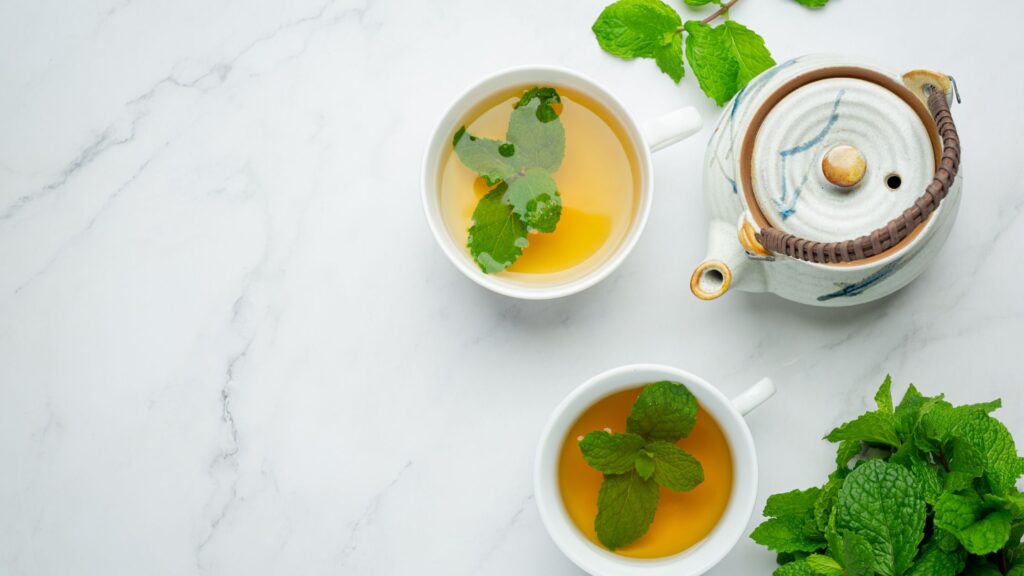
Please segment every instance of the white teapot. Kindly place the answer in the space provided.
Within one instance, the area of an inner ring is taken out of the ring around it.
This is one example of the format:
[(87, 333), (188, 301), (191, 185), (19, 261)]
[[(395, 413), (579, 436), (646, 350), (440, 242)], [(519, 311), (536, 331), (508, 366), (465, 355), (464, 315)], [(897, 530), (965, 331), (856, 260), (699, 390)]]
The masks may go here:
[(708, 254), (691, 276), (691, 291), (701, 299), (715, 299), (731, 288), (754, 292), (769, 291), (796, 302), (822, 306), (844, 306), (867, 302), (891, 294), (918, 276), (935, 256), (950, 232), (960, 202), (959, 141), (949, 110), (956, 86), (948, 76), (925, 70), (912, 71), (901, 77), (844, 57), (812, 55), (781, 63), (753, 79), (726, 107), (707, 149), (704, 171), (705, 201), (710, 217)]

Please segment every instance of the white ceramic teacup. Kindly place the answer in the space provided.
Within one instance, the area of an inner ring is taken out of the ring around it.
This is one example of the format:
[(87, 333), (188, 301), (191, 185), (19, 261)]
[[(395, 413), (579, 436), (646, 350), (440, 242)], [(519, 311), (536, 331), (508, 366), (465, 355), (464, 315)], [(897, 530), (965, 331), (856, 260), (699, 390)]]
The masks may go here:
[[(643, 364), (615, 368), (592, 378), (571, 392), (554, 411), (543, 433), (535, 464), (535, 496), (542, 520), (557, 546), (578, 566), (594, 576), (695, 576), (705, 572), (722, 560), (743, 535), (752, 512), (757, 494), (758, 467), (754, 443), (743, 416), (773, 395), (776, 387), (766, 377), (731, 400), (707, 382), (685, 371), (666, 366)], [(653, 559), (637, 559), (615, 554), (591, 542), (577, 528), (568, 514), (562, 500), (558, 478), (559, 455), (569, 430), (581, 415), (598, 401), (612, 394), (662, 380), (681, 382), (690, 390), (700, 404), (718, 422), (731, 448), (734, 470), (732, 492), (726, 509), (717, 525), (702, 541), (675, 555)]]
[[(422, 179), (423, 203), (430, 228), (437, 241), (454, 265), (468, 277), (482, 286), (501, 294), (524, 299), (549, 299), (569, 295), (588, 288), (606, 277), (618, 267), (635, 245), (647, 222), (654, 188), (650, 153), (675, 143), (699, 131), (702, 125), (699, 113), (692, 107), (679, 109), (647, 123), (643, 128), (622, 103), (594, 81), (576, 72), (563, 68), (547, 66), (530, 66), (509, 69), (486, 78), (466, 90), (452, 105), (440, 120), (428, 144), (423, 164)], [(614, 115), (626, 134), (638, 160), (639, 183), (637, 211), (628, 232), (616, 250), (609, 255), (604, 262), (583, 275), (549, 284), (528, 283), (482, 272), (463, 247), (466, 238), (453, 238), (443, 220), (439, 196), (439, 184), (441, 165), (455, 133), (473, 107), (493, 96), (524, 85), (551, 85), (571, 88), (592, 98)]]

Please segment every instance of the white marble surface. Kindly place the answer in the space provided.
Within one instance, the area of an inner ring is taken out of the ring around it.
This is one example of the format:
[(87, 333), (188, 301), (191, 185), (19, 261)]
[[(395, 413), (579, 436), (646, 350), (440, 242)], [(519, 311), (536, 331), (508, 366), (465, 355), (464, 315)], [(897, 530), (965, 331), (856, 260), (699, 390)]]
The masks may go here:
[[(965, 99), (954, 111), (962, 131), (967, 179), (961, 216), (938, 262), (910, 288), (880, 303), (841, 311), (801, 308), (767, 295), (733, 294), (709, 304), (688, 294), (689, 271), (704, 256), (706, 224), (698, 188), (701, 159), (716, 110), (689, 78), (677, 89), (648, 62), (622, 62), (601, 53), (588, 28), (604, 2), (527, 0), (366, 1), (126, 0), (79, 2), (9, 0), (0, 5), (0, 497), (0, 575), (127, 574), (577, 574), (542, 528), (531, 494), (531, 465), (541, 426), (558, 400), (582, 380), (611, 366), (641, 361), (686, 367), (733, 394), (763, 374), (774, 377), (781, 392), (750, 417), (762, 465), (761, 495), (821, 481), (831, 465), (832, 449), (819, 438), (835, 424), (865, 409), (884, 373), (961, 402), (1004, 398), (1003, 418), (1023, 442), (1021, 247), (1024, 118), (1015, 103), (1024, 89), (1016, 59), (1024, 4), (990, 8), (952, 0), (838, 0), (814, 13), (788, 0), (743, 0), (733, 16), (764, 34), (778, 59), (816, 51), (845, 51), (883, 60), (895, 70), (930, 66), (956, 75)], [(692, 103), (709, 117), (704, 134), (656, 155), (656, 202), (647, 232), (622, 268), (602, 284), (578, 296), (547, 303), (518, 302), (490, 294), (458, 274), (432, 242), (421, 211), (418, 174), (423, 144), (442, 109), (470, 82), (496, 69), (530, 62), (571, 66), (606, 84), (644, 119)], [(769, 574), (774, 556), (745, 539), (713, 575)]]

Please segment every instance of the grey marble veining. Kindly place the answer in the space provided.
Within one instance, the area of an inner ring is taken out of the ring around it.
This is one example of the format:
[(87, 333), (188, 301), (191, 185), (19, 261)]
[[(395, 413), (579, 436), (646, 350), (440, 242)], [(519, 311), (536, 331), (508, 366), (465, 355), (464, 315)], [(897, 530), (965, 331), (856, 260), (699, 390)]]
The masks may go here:
[[(765, 295), (732, 294), (708, 304), (688, 294), (688, 275), (704, 255), (706, 224), (699, 185), (703, 149), (718, 111), (688, 77), (677, 88), (648, 61), (624, 62), (601, 53), (589, 29), (603, 2), (375, 1), (103, 1), (74, 3), (43, 0), (0, 5), (0, 423), (0, 574), (577, 574), (544, 533), (532, 496), (532, 462), (541, 427), (559, 399), (590, 375), (622, 363), (659, 362), (687, 368), (733, 394), (765, 374), (774, 378), (781, 392), (749, 417), (762, 468), (759, 506), (769, 493), (820, 482), (832, 463), (832, 448), (819, 438), (836, 424), (864, 410), (887, 371), (901, 394), (908, 382), (961, 403), (1003, 397), (1003, 420), (1024, 443), (1024, 402), (1019, 355), (1024, 316), (1021, 282), (1024, 120), (1012, 103), (1024, 84), (1010, 64), (1024, 7), (1005, 6), (994, 17), (952, 0), (837, 0), (815, 13), (786, 0), (743, 0), (732, 14), (764, 35), (778, 60), (817, 50), (861, 54), (899, 70), (929, 66), (956, 75), (965, 101), (954, 109), (964, 144), (964, 203), (949, 243), (922, 278), (890, 299), (849, 310), (812, 310)], [(606, 85), (643, 120), (692, 103), (708, 118), (704, 134), (655, 155), (656, 195), (648, 230), (619, 272), (586, 293), (554, 302), (516, 302), (481, 290), (451, 267), (428, 233), (419, 200), (419, 168), (425, 142), (436, 119), (466, 85), (496, 69), (529, 62), (572, 66)], [(744, 540), (712, 574), (769, 574), (775, 557)], [(933, 40), (954, 21), (955, 38)]]

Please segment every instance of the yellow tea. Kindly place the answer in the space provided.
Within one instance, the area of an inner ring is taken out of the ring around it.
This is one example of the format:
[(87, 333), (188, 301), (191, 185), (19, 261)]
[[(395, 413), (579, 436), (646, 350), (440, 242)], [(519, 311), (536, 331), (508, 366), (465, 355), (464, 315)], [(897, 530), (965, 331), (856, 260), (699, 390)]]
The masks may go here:
[[(692, 490), (680, 493), (660, 487), (659, 502), (654, 520), (646, 534), (631, 544), (615, 550), (618, 554), (639, 558), (657, 558), (676, 554), (698, 543), (712, 531), (724, 513), (731, 494), (733, 483), (732, 455), (726, 437), (716, 421), (699, 405), (696, 423), (689, 436), (676, 443), (699, 460), (704, 470), (704, 481)], [(590, 432), (607, 428), (615, 432), (625, 432), (625, 423), (632, 407), (643, 387), (639, 387), (614, 394), (601, 400), (588, 409), (572, 426), (562, 448), (559, 463), (559, 481), (562, 500), (569, 515), (579, 530), (589, 539), (600, 546), (595, 529), (598, 494), (604, 475), (589, 466), (582, 456), (578, 439)]]
[[(618, 247), (630, 229), (639, 199), (639, 175), (634, 151), (622, 126), (610, 112), (586, 95), (564, 87), (556, 87), (561, 100), (559, 116), (565, 130), (565, 154), (561, 166), (552, 174), (562, 201), (562, 211), (555, 230), (550, 233), (529, 233), (527, 246), (511, 266), (498, 275), (521, 281), (546, 283), (570, 280), (587, 273), (602, 264)], [(466, 249), (467, 232), (473, 222), (473, 213), (479, 202), (493, 187), (462, 163), (450, 147), (440, 173), (440, 204), (445, 224), (453, 238)], [(482, 138), (504, 140), (514, 106), (526, 87), (511, 90), (484, 102), (463, 120), (467, 133)]]

